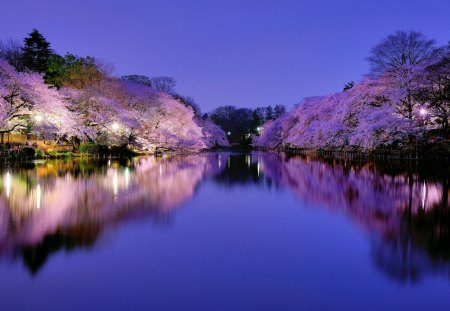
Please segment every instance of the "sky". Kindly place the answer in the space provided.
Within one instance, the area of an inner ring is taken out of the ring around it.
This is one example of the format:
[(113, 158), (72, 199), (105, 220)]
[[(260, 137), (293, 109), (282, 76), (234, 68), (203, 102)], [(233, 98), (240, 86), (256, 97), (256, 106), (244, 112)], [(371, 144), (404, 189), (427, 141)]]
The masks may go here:
[(194, 98), (205, 113), (221, 105), (233, 105), (239, 107), (254, 107), (281, 104), (291, 107), (305, 97), (340, 91), (346, 82), (353, 80), (358, 81), (369, 68), (365, 59), (370, 48), (387, 35), (397, 30), (417, 30), (436, 40), (439, 45), (446, 44), (450, 39), (450, 0), (415, 1), (411, 0), (341, 0), (337, 1), (315, 0), (240, 1), (166, 0), (75, 0), (1, 0), (0, 39), (13, 38), (22, 39), (35, 27), (51, 42), (53, 50), (61, 54), (68, 52), (82, 56), (93, 56), (114, 64), (116, 75), (139, 74), (150, 76), (171, 76), (177, 79), (177, 92)]

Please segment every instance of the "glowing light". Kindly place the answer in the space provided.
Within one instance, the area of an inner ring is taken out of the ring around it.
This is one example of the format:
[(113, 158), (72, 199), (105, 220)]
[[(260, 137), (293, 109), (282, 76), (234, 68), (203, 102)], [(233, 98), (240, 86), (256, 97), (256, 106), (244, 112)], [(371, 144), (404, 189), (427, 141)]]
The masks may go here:
[(114, 131), (115, 131), (119, 130), (120, 126), (119, 123), (115, 122), (113, 122), (111, 126)]
[(261, 129), (262, 128), (258, 127), (256, 129), (259, 133)]
[(229, 132), (228, 130), (227, 135), (230, 136), (231, 134), (230, 130)]
[(419, 114), (422, 116), (426, 116), (428, 113), (427, 109), (426, 108), (422, 108), (419, 110)]
[(112, 179), (113, 185), (113, 189), (114, 199), (116, 199), (118, 194), (118, 177), (117, 170), (114, 170), (113, 181)]
[(9, 172), (7, 172), (5, 178), (5, 185), (6, 191), (6, 195), (9, 199), (11, 187), (11, 176)]
[(422, 186), (421, 197), (422, 209), (425, 209), (425, 206), (427, 198), (427, 191), (428, 193), (427, 188), (425, 181)]
[(35, 120), (39, 123), (43, 121), (43, 116), (39, 115), (36, 115), (35, 118)]
[(36, 208), (39, 209), (40, 209), (41, 203), (41, 188), (39, 183), (36, 188)]
[(124, 174), (125, 182), (125, 186), (128, 187), (130, 182), (130, 174), (128, 166), (127, 168), (126, 166)]
[(161, 164), (159, 166), (159, 172), (160, 176), (161, 176), (163, 172)]

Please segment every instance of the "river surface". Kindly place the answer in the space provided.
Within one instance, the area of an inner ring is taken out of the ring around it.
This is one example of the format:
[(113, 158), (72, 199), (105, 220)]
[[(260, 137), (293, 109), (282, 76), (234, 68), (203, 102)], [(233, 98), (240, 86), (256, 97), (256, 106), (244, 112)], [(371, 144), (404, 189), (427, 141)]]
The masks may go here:
[(450, 230), (449, 163), (379, 163), (337, 160), (322, 160), (272, 153), (231, 153), (223, 152), (163, 158), (141, 158), (130, 160), (78, 160), (38, 162), (26, 167), (4, 167), (0, 169), (0, 310), (450, 310)]

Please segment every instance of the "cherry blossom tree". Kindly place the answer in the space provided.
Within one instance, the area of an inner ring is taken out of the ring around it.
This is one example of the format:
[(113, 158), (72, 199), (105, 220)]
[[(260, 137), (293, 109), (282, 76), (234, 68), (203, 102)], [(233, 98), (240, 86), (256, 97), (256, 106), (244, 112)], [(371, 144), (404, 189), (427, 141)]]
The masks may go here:
[(423, 136), (429, 125), (424, 119), (433, 117), (444, 127), (448, 128), (449, 104), (448, 88), (449, 80), (448, 54), (443, 53), (444, 49), (435, 47), (435, 42), (416, 32), (397, 32), (383, 40), (372, 49), (368, 59), (371, 66), (371, 72), (361, 81), (353, 84), (342, 92), (319, 97), (305, 98), (286, 116), (272, 122), (268, 122), (262, 126), (261, 136), (255, 140), (254, 145), (273, 148), (287, 146), (302, 148), (331, 148), (335, 149), (354, 148), (361, 150), (371, 150), (382, 147), (415, 143)]
[(426, 36), (418, 32), (412, 31), (407, 32), (403, 31), (398, 31), (388, 36), (372, 48), (367, 59), (371, 68), (370, 74), (372, 77), (379, 78), (393, 88), (400, 89), (403, 91), (404, 95), (401, 100), (402, 106), (401, 112), (407, 118), (411, 120), (414, 116), (415, 103), (412, 96), (412, 82), (414, 73), (424, 65), (429, 64), (440, 52), (436, 45), (434, 40), (426, 38)]
[(72, 114), (66, 108), (66, 103), (61, 95), (56, 90), (50, 89), (45, 85), (41, 75), (34, 73), (19, 73), (8, 63), (4, 61), (0, 61), (0, 128), (1, 142), (4, 142), (4, 134), (28, 127), (30, 124), (42, 134), (47, 136), (52, 135), (66, 135), (70, 136), (78, 134), (74, 126)]
[(446, 47), (442, 48), (442, 56), (435, 57), (428, 66), (424, 66), (421, 71), (416, 72), (414, 79), (414, 95), (416, 99), (422, 103), (421, 112), (423, 118), (426, 118), (442, 127), (445, 136), (448, 136), (449, 132), (450, 106), (450, 42)]
[(229, 143), (225, 132), (216, 124), (209, 118), (203, 118), (201, 119), (196, 119), (198, 125), (202, 128), (205, 144), (207, 148), (220, 147), (229, 147), (231, 143)]

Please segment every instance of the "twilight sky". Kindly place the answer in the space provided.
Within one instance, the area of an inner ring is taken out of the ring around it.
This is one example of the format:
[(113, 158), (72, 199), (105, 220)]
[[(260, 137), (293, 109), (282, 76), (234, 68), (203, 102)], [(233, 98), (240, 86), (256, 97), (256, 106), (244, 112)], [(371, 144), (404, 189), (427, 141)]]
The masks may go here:
[(137, 73), (151, 76), (166, 75), (176, 77), (178, 93), (193, 97), (206, 112), (220, 105), (233, 105), (241, 107), (251, 107), (273, 105), (280, 103), (291, 106), (304, 97), (340, 91), (345, 83), (351, 80), (359, 80), (368, 67), (364, 59), (370, 48), (382, 38), (395, 30), (419, 30), (443, 45), (450, 40), (450, 0), (381, 0), (373, 1), (351, 0), (328, 1), (324, 0), (280, 0), (274, 1), (256, 0), (252, 1), (240, 0), (216, 1), (190, 0), (98, 0), (78, 0), (74, 1), (48, 0), (2, 0), (0, 24), (0, 39), (13, 38), (21, 39), (34, 28), (41, 31), (56, 51), (63, 54), (67, 52), (98, 57), (114, 64), (117, 75)]

